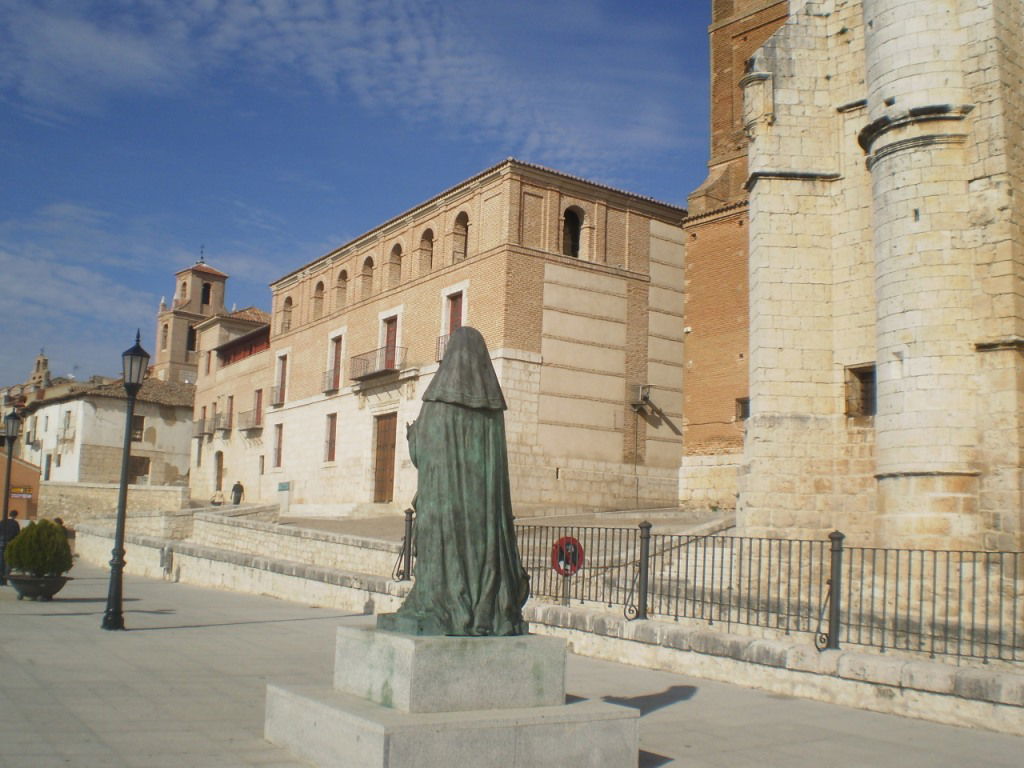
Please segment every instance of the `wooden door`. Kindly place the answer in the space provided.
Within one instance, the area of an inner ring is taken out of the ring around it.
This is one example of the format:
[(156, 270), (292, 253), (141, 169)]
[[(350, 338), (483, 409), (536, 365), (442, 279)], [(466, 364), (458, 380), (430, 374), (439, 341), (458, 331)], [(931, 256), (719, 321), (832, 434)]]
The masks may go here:
[(397, 427), (397, 413), (391, 413), (375, 417), (376, 446), (374, 476), (375, 480), (374, 497), (374, 502), (389, 502), (393, 500), (395, 453), (395, 447)]
[(449, 326), (448, 331), (449, 335), (453, 333), (462, 326), (462, 304), (463, 294), (460, 292), (448, 296), (449, 308)]
[(337, 336), (332, 339), (332, 346), (331, 353), (332, 357), (331, 380), (331, 385), (332, 389), (336, 390), (340, 388), (342, 365), (342, 346), (343, 336)]

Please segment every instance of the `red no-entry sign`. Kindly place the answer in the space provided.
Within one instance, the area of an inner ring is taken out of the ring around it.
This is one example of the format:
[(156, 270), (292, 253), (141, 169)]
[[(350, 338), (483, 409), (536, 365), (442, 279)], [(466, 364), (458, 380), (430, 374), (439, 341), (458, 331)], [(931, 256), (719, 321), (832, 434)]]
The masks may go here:
[(584, 550), (582, 544), (575, 538), (567, 536), (559, 539), (553, 544), (551, 559), (552, 567), (559, 575), (570, 576), (574, 574), (582, 567), (584, 560)]

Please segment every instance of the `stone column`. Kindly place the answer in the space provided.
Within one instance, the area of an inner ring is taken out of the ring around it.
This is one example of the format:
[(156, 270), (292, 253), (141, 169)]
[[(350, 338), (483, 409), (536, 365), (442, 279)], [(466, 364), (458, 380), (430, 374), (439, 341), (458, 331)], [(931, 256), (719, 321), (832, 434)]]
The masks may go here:
[(957, 0), (864, 0), (869, 123), (858, 136), (872, 174), (877, 313), (877, 354), (876, 475), (878, 479), (878, 544), (885, 546), (959, 548), (981, 546), (978, 506), (976, 368), (972, 306), (972, 250), (966, 246), (968, 165), (965, 151), (971, 108), (962, 70), (964, 37)]

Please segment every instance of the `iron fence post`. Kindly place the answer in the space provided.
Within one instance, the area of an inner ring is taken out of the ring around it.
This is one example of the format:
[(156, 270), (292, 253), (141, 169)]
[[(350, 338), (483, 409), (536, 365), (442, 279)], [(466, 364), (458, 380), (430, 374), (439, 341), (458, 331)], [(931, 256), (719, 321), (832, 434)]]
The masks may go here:
[(644, 521), (639, 524), (640, 532), (640, 566), (638, 582), (637, 612), (636, 619), (647, 619), (649, 572), (650, 542), (652, 523)]
[(401, 581), (406, 581), (411, 579), (412, 558), (412, 545), (413, 527), (414, 509), (408, 508), (404, 511), (405, 517), (404, 539), (402, 552), (403, 560)]
[(831, 542), (830, 577), (829, 581), (830, 585), (829, 620), (828, 639), (825, 649), (839, 649), (839, 637), (841, 617), (841, 600), (842, 562), (844, 534), (836, 530), (828, 535)]

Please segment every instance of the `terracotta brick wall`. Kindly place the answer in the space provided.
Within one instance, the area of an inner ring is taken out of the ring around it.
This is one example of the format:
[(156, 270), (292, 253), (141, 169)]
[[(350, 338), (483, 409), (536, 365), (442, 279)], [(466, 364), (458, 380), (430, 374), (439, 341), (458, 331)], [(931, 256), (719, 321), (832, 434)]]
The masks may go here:
[(685, 343), (684, 406), (687, 421), (684, 433), (684, 452), (689, 455), (741, 451), (743, 441), (743, 422), (737, 419), (736, 400), (748, 396), (747, 352), (749, 320), (747, 266), (747, 211), (744, 205), (721, 214), (688, 222), (685, 228), (686, 241), (685, 291), (687, 299), (684, 317)]

